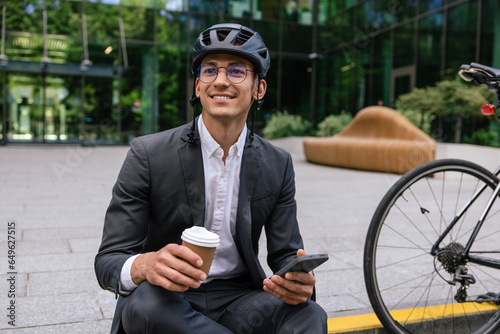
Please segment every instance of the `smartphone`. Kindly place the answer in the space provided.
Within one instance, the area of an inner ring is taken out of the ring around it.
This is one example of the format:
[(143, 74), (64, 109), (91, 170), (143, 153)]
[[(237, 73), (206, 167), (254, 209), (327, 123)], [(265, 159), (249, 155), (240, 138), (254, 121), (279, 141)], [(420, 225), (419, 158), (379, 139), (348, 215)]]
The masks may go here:
[(284, 277), (287, 272), (308, 272), (314, 269), (329, 259), (328, 254), (313, 254), (311, 255), (306, 255), (299, 257), (292, 261), (273, 275), (278, 275)]

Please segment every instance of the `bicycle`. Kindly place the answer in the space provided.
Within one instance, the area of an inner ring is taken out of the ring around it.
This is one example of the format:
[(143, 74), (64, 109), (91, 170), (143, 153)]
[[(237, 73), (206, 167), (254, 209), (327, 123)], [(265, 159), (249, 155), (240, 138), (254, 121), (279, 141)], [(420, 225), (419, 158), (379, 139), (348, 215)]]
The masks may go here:
[[(367, 233), (364, 252), (364, 273), (365, 283), (371, 306), (386, 330), (392, 333), (494, 333), (500, 326), (500, 226), (499, 180), (500, 167), (492, 172), (472, 162), (456, 159), (444, 159), (429, 162), (415, 168), (404, 175), (390, 188), (381, 201), (374, 214)], [(500, 102), (500, 70), (474, 63), (460, 66), (459, 74), (463, 79), (488, 86), (497, 96)], [(483, 114), (491, 115), (500, 107), (499, 103), (481, 107)]]

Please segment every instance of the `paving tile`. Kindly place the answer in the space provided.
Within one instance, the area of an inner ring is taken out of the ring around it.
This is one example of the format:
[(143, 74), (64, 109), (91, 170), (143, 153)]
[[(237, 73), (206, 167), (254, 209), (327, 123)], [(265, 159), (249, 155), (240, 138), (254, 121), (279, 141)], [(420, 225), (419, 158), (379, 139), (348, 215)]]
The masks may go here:
[[(59, 240), (40, 240), (20, 241), (16, 242), (16, 254), (20, 256), (27, 255), (52, 254), (55, 253), (70, 253), (70, 248), (68, 240), (61, 239)], [(7, 242), (0, 242), (0, 250), (7, 249)], [(1, 255), (7, 253), (2, 251)]]
[(91, 334), (98, 334), (109, 333), (111, 326), (111, 320), (100, 320), (96, 321), (92, 321), (78, 322), (70, 324), (43, 326), (32, 327), (7, 330), (2, 330), (2, 334), (78, 334), (82, 333)]
[[(50, 325), (64, 323), (102, 320), (103, 317), (96, 299), (92, 292), (86, 293), (62, 294), (43, 296), (33, 296), (16, 298), (16, 306), (15, 321), (17, 327), (26, 327)], [(0, 329), (12, 328), (4, 319), (0, 324)]]
[(69, 244), (72, 252), (76, 253), (85, 252), (94, 252), (97, 254), (101, 242), (101, 238), (97, 238), (91, 238), (71, 239), (69, 240)]
[(27, 229), (23, 230), (23, 240), (38, 240), (67, 239), (84, 238), (101, 237), (102, 233), (102, 227), (96, 226), (79, 226), (77, 227), (46, 228), (42, 229)]
[[(2, 274), (0, 277), (0, 294), (2, 297), (2, 301), (10, 300), (9, 294), (14, 293), (16, 297), (23, 297), (27, 296), (28, 290), (28, 274)], [(14, 285), (14, 287), (11, 286)]]
[[(61, 271), (38, 273), (31, 273), (29, 276), (29, 296), (37, 296), (59, 294), (82, 292), (91, 291), (95, 291), (100, 289), (93, 269), (86, 269), (82, 270)], [(56, 291), (54, 291), (54, 287), (58, 287)]]
[[(17, 271), (20, 273), (32, 273), (39, 272), (62, 271), (67, 270), (88, 269), (93, 268), (95, 253), (93, 252), (89, 252), (85, 253), (52, 254), (19, 256), (17, 259)], [(0, 263), (7, 263), (7, 257), (0, 257)]]
[(115, 311), (116, 303), (115, 295), (109, 291), (101, 289), (95, 293), (103, 314), (105, 319), (112, 319)]

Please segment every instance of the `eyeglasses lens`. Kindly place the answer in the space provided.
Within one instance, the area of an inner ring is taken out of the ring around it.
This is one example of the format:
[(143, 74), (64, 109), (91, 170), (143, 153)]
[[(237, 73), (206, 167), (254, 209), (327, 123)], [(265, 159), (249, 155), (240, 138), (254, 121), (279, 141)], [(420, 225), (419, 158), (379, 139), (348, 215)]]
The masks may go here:
[[(229, 81), (236, 84), (243, 82), (245, 80), (247, 73), (246, 67), (240, 64), (231, 64), (226, 68), (226, 76)], [(211, 64), (201, 64), (198, 69), (198, 75), (201, 81), (205, 83), (210, 83), (214, 81), (217, 77), (218, 73), (218, 69), (215, 65)], [(224, 68), (223, 66), (218, 68)]]

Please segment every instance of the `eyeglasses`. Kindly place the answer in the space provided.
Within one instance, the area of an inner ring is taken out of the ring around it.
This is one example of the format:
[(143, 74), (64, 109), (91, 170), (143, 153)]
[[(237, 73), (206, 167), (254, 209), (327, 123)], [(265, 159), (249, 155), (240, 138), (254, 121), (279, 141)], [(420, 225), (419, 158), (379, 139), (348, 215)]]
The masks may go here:
[(226, 77), (231, 83), (238, 84), (242, 82), (246, 79), (247, 72), (254, 72), (254, 71), (247, 69), (244, 65), (240, 64), (232, 64), (227, 67), (216, 67), (215, 65), (207, 63), (199, 65), (197, 73), (199, 78), (202, 82), (207, 84), (213, 82), (217, 78), (218, 74), (218, 69), (222, 68), (226, 69)]

